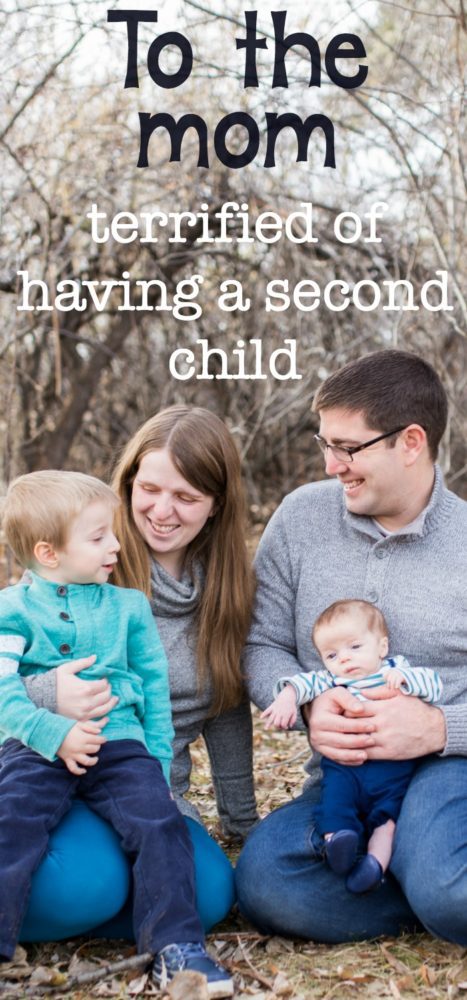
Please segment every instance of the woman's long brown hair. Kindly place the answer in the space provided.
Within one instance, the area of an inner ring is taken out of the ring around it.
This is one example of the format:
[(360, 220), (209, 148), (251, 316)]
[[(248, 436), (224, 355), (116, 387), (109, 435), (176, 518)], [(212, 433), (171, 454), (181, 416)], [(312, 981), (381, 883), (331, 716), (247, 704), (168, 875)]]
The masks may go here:
[(122, 501), (116, 519), (116, 530), (121, 546), (118, 564), (112, 578), (117, 585), (138, 588), (151, 597), (150, 551), (134, 523), (131, 506), (133, 483), (143, 457), (150, 452), (167, 447), (177, 471), (196, 489), (214, 498), (216, 511), (187, 549), (187, 565), (199, 560), (204, 568), (205, 580), (198, 616), (197, 664), (200, 685), (210, 675), (213, 686), (212, 715), (237, 705), (244, 694), (240, 661), (250, 622), (254, 588), (253, 576), (246, 548), (246, 510), (239, 455), (232, 437), (225, 424), (214, 414), (203, 408), (174, 405), (153, 416), (138, 430), (125, 448), (114, 472), (112, 485)]

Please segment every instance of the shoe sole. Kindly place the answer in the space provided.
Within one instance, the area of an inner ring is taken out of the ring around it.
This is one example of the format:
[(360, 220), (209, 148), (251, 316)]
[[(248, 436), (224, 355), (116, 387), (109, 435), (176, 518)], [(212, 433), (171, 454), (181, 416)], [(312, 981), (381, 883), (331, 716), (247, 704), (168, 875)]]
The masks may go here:
[(221, 998), (229, 997), (234, 995), (234, 985), (232, 981), (231, 982), (219, 983), (211, 983), (207, 982), (207, 992), (210, 1000), (221, 1000)]
[[(215, 981), (209, 982), (204, 974), (197, 972), (197, 976), (202, 977), (205, 982), (207, 994), (211, 1000), (222, 1000), (222, 998), (230, 997), (234, 995), (234, 985), (233, 980), (223, 981)], [(185, 970), (181, 970), (171, 979), (166, 981), (165, 977), (160, 979), (153, 977), (153, 982), (157, 989), (165, 993), (173, 980), (179, 975), (183, 976)], [(189, 1000), (188, 995), (186, 1000)]]

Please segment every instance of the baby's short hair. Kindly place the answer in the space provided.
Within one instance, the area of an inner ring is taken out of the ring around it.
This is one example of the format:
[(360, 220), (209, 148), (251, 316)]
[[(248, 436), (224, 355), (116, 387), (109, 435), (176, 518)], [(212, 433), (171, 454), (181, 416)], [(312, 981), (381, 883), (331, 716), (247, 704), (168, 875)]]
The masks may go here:
[(118, 507), (119, 499), (110, 487), (97, 478), (77, 472), (57, 470), (41, 470), (17, 477), (9, 486), (3, 503), (2, 514), (3, 527), (7, 542), (20, 564), (26, 568), (34, 562), (34, 549), (37, 541), (47, 541), (53, 548), (60, 549), (66, 545), (71, 523), (92, 501), (100, 500), (114, 507)]
[(356, 611), (360, 612), (365, 617), (369, 629), (377, 631), (383, 636), (388, 635), (388, 629), (386, 621), (383, 614), (380, 610), (368, 601), (357, 599), (338, 600), (330, 605), (319, 615), (314, 624), (312, 632), (312, 639), (316, 646), (316, 634), (320, 627), (335, 623), (339, 618)]

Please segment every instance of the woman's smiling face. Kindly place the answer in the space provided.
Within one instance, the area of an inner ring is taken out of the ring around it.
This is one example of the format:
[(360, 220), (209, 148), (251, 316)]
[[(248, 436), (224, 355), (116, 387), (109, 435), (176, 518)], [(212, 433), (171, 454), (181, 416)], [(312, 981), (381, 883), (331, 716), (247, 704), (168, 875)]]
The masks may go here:
[(142, 459), (134, 481), (132, 493), (132, 514), (136, 526), (158, 562), (172, 575), (178, 578), (181, 574), (188, 545), (198, 535), (214, 512), (215, 506), (214, 498), (202, 493), (188, 482), (175, 467), (169, 449), (164, 448), (149, 452)]

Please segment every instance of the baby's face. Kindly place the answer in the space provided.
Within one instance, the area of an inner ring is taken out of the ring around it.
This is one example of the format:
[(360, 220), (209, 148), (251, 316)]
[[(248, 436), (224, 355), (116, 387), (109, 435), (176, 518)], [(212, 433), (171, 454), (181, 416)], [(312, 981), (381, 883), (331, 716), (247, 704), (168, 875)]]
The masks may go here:
[(358, 679), (366, 676), (378, 670), (382, 660), (388, 653), (388, 639), (378, 631), (371, 631), (365, 617), (360, 614), (347, 614), (339, 617), (335, 622), (321, 626), (315, 631), (314, 641), (324, 665), (333, 675)]

